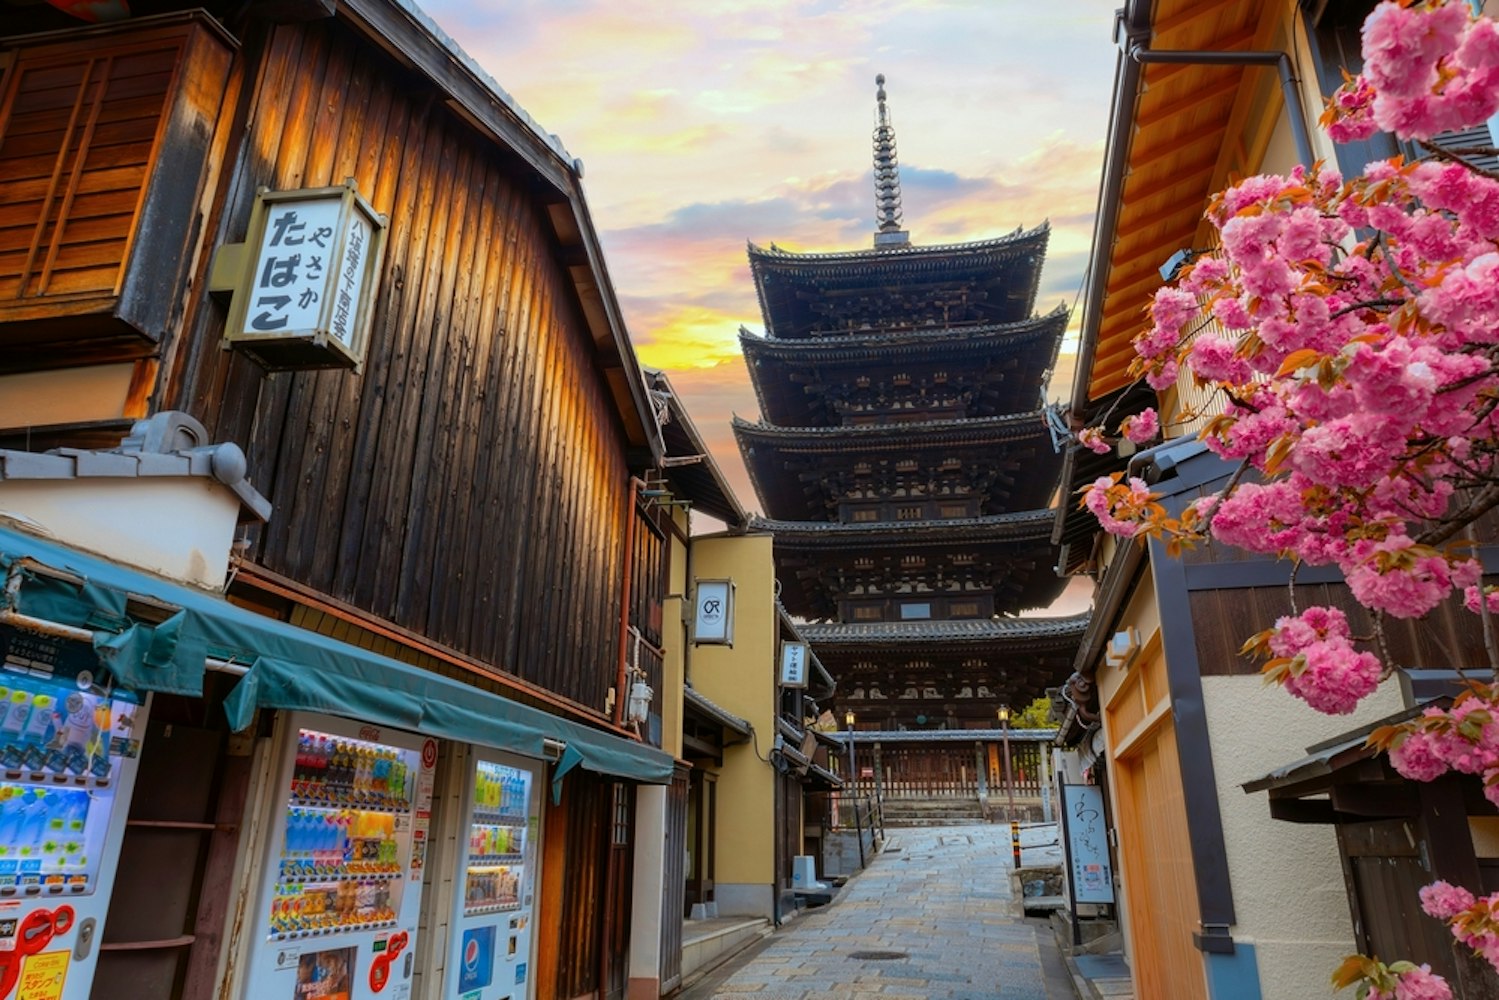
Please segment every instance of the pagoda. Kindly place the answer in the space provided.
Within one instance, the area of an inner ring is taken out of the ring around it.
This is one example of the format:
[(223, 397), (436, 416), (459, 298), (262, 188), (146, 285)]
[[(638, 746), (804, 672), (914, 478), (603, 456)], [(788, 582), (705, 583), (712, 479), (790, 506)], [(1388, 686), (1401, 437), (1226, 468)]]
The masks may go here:
[[(927, 740), (934, 754), (959, 731), (996, 730), (999, 706), (1023, 707), (1066, 678), (1087, 618), (1020, 618), (1019, 612), (1047, 607), (1063, 590), (1050, 537), (1062, 460), (1054, 447), (1043, 394), (1069, 317), (1063, 307), (1037, 315), (1035, 301), (1049, 234), (1047, 224), (976, 242), (917, 247), (902, 226), (898, 161), (883, 76), (878, 78), (874, 165), (878, 229), (871, 249), (826, 253), (801, 253), (749, 244), (749, 259), (764, 322), (764, 336), (740, 329), (740, 341), (761, 411), (758, 423), (735, 418), (734, 430), (763, 510), (753, 527), (772, 533), (783, 604), (809, 623), (801, 630), (837, 681), (835, 717), (854, 712), (861, 746), (867, 735), (889, 743)], [(951, 769), (973, 776), (976, 757), (970, 744)], [(944, 769), (928, 752), (923, 768)]]

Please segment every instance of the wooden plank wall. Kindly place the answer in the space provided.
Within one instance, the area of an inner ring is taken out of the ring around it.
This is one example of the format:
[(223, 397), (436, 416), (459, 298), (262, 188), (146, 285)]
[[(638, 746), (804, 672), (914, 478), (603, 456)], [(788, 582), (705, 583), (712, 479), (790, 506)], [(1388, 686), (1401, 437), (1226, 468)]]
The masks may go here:
[(329, 185), (350, 177), (391, 224), (368, 354), (362, 374), (337, 371), (269, 374), (219, 346), (227, 303), (198, 299), (165, 374), (162, 407), (182, 408), (204, 421), (214, 440), (236, 440), (248, 451), (251, 482), (275, 503), (274, 517), (254, 540), (251, 558), (278, 573), (583, 703), (601, 707), (616, 658), (623, 518), (628, 506), (625, 440), (538, 197), (501, 154), (446, 111), (432, 90), (331, 21), (269, 27), (247, 40), (238, 68), (246, 77), (215, 227), (219, 243), (243, 239), (254, 190)]

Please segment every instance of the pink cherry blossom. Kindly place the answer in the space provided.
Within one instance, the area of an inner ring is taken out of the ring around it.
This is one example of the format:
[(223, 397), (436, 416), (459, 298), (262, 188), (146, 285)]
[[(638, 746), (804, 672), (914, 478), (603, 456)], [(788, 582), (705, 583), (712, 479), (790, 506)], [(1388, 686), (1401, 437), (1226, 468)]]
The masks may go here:
[(1475, 902), (1475, 896), (1467, 889), (1439, 880), (1422, 888), (1419, 892), (1422, 908), (1429, 915), (1436, 918), (1446, 920), (1473, 906)]
[(1125, 418), (1120, 425), (1121, 433), (1129, 440), (1137, 444), (1146, 444), (1156, 437), (1160, 430), (1157, 411), (1152, 407), (1148, 407), (1138, 414)]

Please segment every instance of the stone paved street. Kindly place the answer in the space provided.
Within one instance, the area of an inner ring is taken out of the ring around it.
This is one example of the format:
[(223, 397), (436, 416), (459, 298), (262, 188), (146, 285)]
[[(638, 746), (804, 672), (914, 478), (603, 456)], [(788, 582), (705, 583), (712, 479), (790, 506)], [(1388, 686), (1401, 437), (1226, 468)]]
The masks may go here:
[(1009, 887), (1010, 845), (1008, 826), (971, 826), (892, 830), (888, 849), (843, 889), (832, 906), (803, 913), (747, 959), (741, 958), (686, 991), (681, 1000), (1076, 1000), (1046, 922), (1024, 919)]

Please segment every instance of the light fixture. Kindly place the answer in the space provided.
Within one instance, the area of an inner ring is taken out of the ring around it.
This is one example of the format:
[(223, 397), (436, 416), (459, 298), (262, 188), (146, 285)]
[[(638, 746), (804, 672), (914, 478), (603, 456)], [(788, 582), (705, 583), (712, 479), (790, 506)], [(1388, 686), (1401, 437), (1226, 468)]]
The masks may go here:
[(1008, 705), (1003, 705), (998, 708), (997, 715), (999, 722), (1003, 724), (1008, 723), (1010, 716), (1010, 710)]
[(846, 724), (846, 728), (852, 730), (855, 720), (854, 711), (850, 710), (845, 713), (844, 720)]
[(1188, 265), (1197, 257), (1206, 251), (1193, 248), (1182, 248), (1175, 251), (1158, 269), (1163, 281), (1168, 282), (1175, 280), (1182, 268)]

